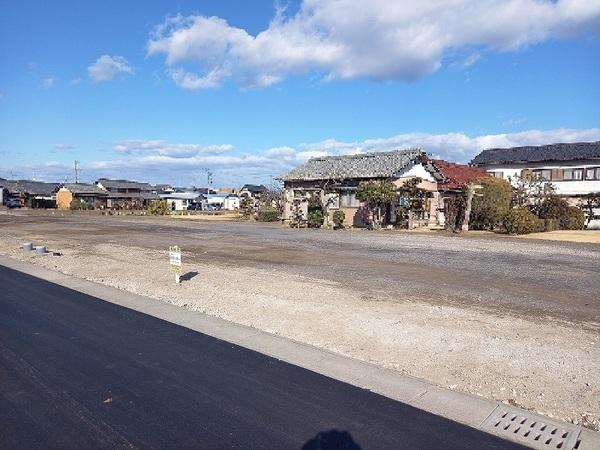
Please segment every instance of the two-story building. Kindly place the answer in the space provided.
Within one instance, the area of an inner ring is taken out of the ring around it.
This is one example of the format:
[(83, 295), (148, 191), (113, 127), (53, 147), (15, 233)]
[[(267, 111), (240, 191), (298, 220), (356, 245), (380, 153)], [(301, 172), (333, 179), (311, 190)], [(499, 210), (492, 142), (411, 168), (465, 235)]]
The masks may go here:
[(538, 146), (527, 146), (507, 148), (495, 148), (484, 150), (473, 159), (470, 164), (484, 169), (494, 176), (514, 181), (516, 177), (532, 177), (551, 182), (555, 189), (556, 194), (569, 200), (572, 204), (576, 204), (588, 194), (600, 192), (600, 142), (584, 142), (582, 143), (563, 143)]
[(96, 181), (96, 186), (108, 193), (107, 200), (107, 208), (117, 208), (136, 209), (145, 207), (151, 200), (159, 198), (151, 184), (134, 181), (101, 178)]

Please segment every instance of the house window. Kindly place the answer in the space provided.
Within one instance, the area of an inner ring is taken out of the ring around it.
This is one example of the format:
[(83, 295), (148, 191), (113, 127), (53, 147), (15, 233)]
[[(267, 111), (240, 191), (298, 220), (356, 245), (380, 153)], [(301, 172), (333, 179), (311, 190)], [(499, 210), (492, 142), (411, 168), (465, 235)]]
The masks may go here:
[(588, 180), (596, 180), (600, 179), (600, 168), (587, 168), (586, 171), (585, 169), (586, 173), (585, 179)]
[(546, 181), (550, 181), (552, 178), (552, 170), (550, 169), (539, 169), (533, 171), (533, 178), (539, 180)]
[(565, 169), (564, 172), (564, 180), (570, 180), (572, 181), (583, 180), (584, 170), (580, 168), (576, 169)]
[(504, 173), (501, 171), (493, 171), (489, 173), (494, 177), (498, 178), (502, 178), (504, 177)]
[(600, 180), (600, 167), (598, 167), (595, 169), (596, 173), (596, 180)]
[(342, 191), (340, 194), (340, 206), (343, 207), (351, 207), (356, 208), (360, 207), (360, 202), (356, 197), (355, 192), (351, 191)]

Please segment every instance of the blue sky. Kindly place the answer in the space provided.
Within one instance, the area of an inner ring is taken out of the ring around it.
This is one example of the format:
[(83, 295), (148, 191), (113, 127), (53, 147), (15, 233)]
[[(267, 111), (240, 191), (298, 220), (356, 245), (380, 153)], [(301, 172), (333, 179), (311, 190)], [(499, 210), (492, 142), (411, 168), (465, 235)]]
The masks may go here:
[(83, 180), (92, 181), (98, 176), (123, 177), (182, 185), (204, 183), (202, 168), (212, 169), (217, 186), (267, 181), (313, 156), (420, 146), (434, 155), (465, 163), (484, 147), (600, 139), (600, 1), (457, 0), (451, 8), (426, 0), (419, 7), (408, 1), (306, 0), (302, 2), (236, 1), (10, 1), (0, 0), (0, 176), (60, 180), (73, 178), (72, 160), (81, 161)]

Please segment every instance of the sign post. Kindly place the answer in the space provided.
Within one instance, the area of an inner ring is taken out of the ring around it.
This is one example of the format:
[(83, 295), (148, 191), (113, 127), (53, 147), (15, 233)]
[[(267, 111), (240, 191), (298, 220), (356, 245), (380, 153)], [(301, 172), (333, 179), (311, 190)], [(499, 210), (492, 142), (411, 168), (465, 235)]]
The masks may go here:
[(181, 249), (177, 246), (169, 246), (169, 255), (171, 271), (175, 272), (175, 280), (176, 284), (180, 284), (181, 280), (180, 279), (182, 262), (181, 261)]

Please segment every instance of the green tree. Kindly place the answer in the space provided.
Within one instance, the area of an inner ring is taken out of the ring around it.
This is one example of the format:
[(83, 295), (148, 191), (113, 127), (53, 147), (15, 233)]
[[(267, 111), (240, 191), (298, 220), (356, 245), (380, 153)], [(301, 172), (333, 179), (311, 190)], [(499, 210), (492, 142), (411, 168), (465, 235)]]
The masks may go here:
[(338, 210), (334, 212), (333, 217), (334, 227), (335, 229), (339, 229), (344, 228), (344, 223), (346, 216), (344, 212), (345, 211)]
[(356, 192), (356, 198), (360, 201), (365, 202), (369, 213), (369, 224), (372, 229), (380, 229), (383, 221), (382, 208), (383, 208), (398, 198), (396, 187), (391, 181), (370, 181), (360, 183)]
[(476, 180), (475, 184), (481, 186), (472, 200), (469, 221), (469, 225), (471, 229), (480, 230), (493, 230), (499, 227), (502, 220), (511, 208), (512, 194), (513, 189), (510, 183), (504, 179), (492, 177), (486, 177)]
[(430, 194), (426, 191), (418, 186), (422, 182), (421, 178), (415, 177), (405, 182), (397, 191), (400, 197), (400, 205), (397, 209), (398, 223), (403, 226), (410, 227), (412, 220), (423, 218), (426, 211), (426, 200)]

